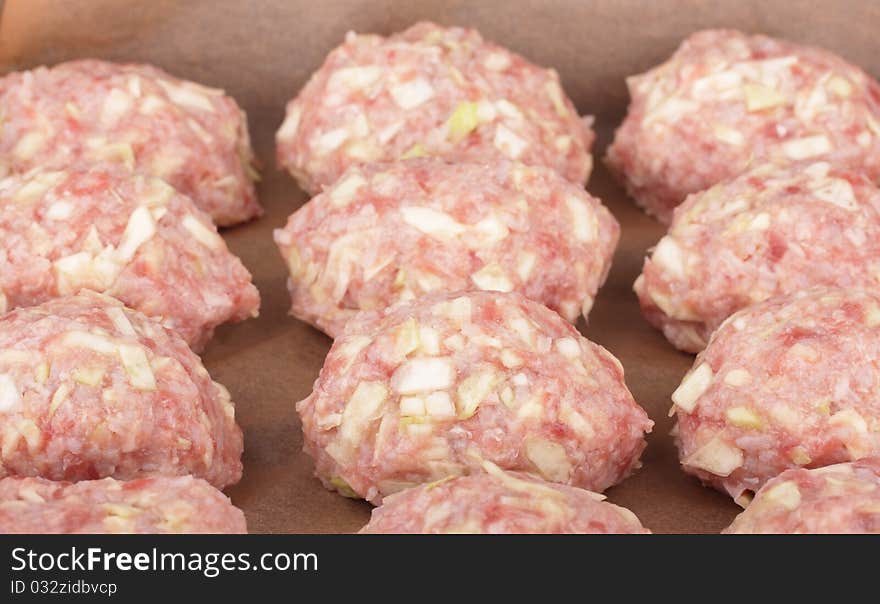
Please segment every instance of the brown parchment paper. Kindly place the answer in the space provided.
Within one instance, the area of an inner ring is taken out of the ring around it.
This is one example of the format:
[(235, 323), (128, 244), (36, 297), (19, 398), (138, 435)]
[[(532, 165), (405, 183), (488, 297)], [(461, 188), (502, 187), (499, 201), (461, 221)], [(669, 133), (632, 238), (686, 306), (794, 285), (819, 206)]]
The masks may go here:
[[(286, 271), (270, 235), (306, 199), (290, 177), (275, 168), (273, 135), (283, 119), (284, 106), (348, 30), (388, 34), (423, 19), (478, 28), (487, 37), (560, 72), (564, 86), (582, 113), (596, 114), (599, 139), (595, 152), (600, 157), (625, 111), (627, 100), (624, 78), (664, 60), (687, 33), (706, 27), (733, 27), (828, 47), (880, 77), (880, 1), (843, 0), (432, 0), (6, 0), (0, 22), (0, 72), (84, 57), (153, 63), (179, 76), (226, 89), (247, 110), (255, 148), (264, 170), (259, 193), (267, 215), (253, 223), (222, 232), (252, 273), (263, 299), (260, 319), (221, 328), (203, 357), (212, 376), (230, 389), (245, 436), (244, 479), (227, 493), (245, 511), (251, 532), (354, 532), (368, 520), (370, 506), (327, 492), (313, 476), (311, 460), (301, 451), (302, 439), (293, 404), (309, 393), (331, 340), (287, 315)], [(661, 226), (637, 210), (598, 163), (587, 189), (604, 200), (622, 224), (622, 239), (608, 280), (582, 333), (607, 347), (622, 360), (633, 395), (656, 422), (640, 472), (607, 492), (610, 500), (631, 509), (655, 532), (719, 532), (739, 510), (727, 497), (704, 487), (681, 472), (670, 436), (669, 397), (693, 359), (677, 352), (642, 319), (631, 286), (640, 269), (645, 250), (663, 235)]]

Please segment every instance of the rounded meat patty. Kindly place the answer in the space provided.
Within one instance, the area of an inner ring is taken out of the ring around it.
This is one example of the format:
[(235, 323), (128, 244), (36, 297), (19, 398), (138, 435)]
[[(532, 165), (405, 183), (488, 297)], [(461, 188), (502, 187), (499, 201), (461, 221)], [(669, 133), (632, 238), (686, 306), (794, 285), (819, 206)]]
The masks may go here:
[(86, 290), (75, 296), (55, 299), (38, 306), (19, 309), (0, 317), (0, 477), (19, 475), (72, 481), (109, 477), (125, 480), (150, 475), (194, 475), (222, 488), (241, 479), (242, 434), (235, 421), (233, 404), (225, 387), (213, 382), (199, 359), (178, 335), (112, 298)]
[(278, 163), (290, 171), (302, 188), (313, 194), (337, 180), (350, 165), (431, 155), (454, 162), (483, 161), (502, 157), (552, 168), (571, 181), (583, 186), (592, 168), (590, 148), (595, 137), (591, 128), (592, 118), (580, 118), (572, 102), (564, 94), (556, 71), (539, 67), (504, 48), (484, 41), (477, 31), (459, 28), (444, 28), (426, 21), (389, 37), (348, 33), (343, 44), (331, 52), (320, 69), (314, 73), (300, 93), (288, 105), (285, 119), (276, 136)]
[(880, 454), (880, 292), (849, 289), (816, 289), (788, 296), (777, 297), (735, 313), (716, 332), (672, 397), (678, 421), (677, 438), (683, 470), (728, 493), (741, 503), (767, 481), (789, 468), (825, 466)]
[(242, 320), (258, 314), (259, 294), (251, 282), (251, 276), (237, 257), (231, 254), (208, 217), (159, 178), (117, 171), (106, 167), (60, 171), (34, 171), (0, 180), (0, 313), (21, 306), (31, 306), (56, 297), (88, 289), (109, 294), (176, 331), (198, 351), (207, 343), (217, 325), (230, 320)]
[(757, 493), (754, 499), (724, 532), (730, 534), (788, 534), (797, 533), (820, 534), (880, 534), (880, 460), (875, 458), (852, 463), (844, 463), (811, 470), (805, 469), (788, 470), (770, 481)]
[(666, 63), (627, 80), (631, 101), (628, 114), (607, 153), (607, 163), (625, 184), (630, 195), (648, 212), (668, 224), (673, 210), (690, 193), (701, 191), (754, 165), (818, 159), (864, 172), (874, 181), (880, 180), (880, 85), (863, 71), (828, 51), (730, 30), (707, 30), (690, 35)]
[(622, 480), (636, 467), (645, 444), (644, 435), (653, 424), (626, 388), (620, 363), (610, 352), (580, 336), (573, 326), (548, 308), (514, 293), (472, 292), (427, 295), (412, 303), (399, 304), (383, 312), (363, 312), (350, 321), (329, 352), (312, 394), (296, 406), (302, 421), (306, 450), (316, 461), (316, 474), (329, 488), (379, 504), (384, 496), (414, 485), (481, 470), (484, 459), (506, 470), (525, 471), (552, 481), (600, 491)]
[(256, 177), (245, 115), (234, 100), (219, 90), (175, 78), (153, 66), (80, 60), (10, 74), (0, 79), (0, 110), (4, 116), (0, 128), (0, 172), (24, 172), (35, 167), (65, 169), (72, 165), (108, 162), (160, 177), (189, 197), (221, 227), (248, 220), (262, 213), (251, 181)]
[(635, 286), (645, 316), (679, 349), (695, 353), (704, 348), (712, 332), (733, 312), (776, 295), (797, 292), (814, 286), (861, 287), (870, 289), (880, 286), (880, 190), (869, 179), (855, 172), (830, 167), (827, 161), (783, 167), (763, 166), (690, 197), (676, 209), (672, 225), (647, 260)]
[(244, 514), (232, 504), (227, 497), (204, 481), (190, 476), (144, 478), (125, 482), (109, 478), (74, 483), (56, 482), (38, 478), (7, 478), (0, 480), (0, 534), (106, 534), (224, 533), (243, 534), (247, 532)]
[(291, 273), (292, 314), (336, 337), (346, 321), (360, 309), (382, 309), (396, 302), (418, 298), (434, 290), (456, 291), (469, 289), (518, 292), (553, 309), (572, 322), (588, 314), (597, 291), (606, 278), (619, 235), (619, 225), (602, 203), (549, 169), (504, 161), (488, 164), (448, 164), (441, 160), (428, 159), (350, 168), (342, 178), (293, 214), (284, 229), (275, 231), (275, 239)]
[(367, 534), (442, 534), (453, 533), (486, 534), (650, 534), (631, 511), (604, 501), (603, 495), (564, 485), (549, 483), (524, 474), (504, 472), (489, 462), (484, 462), (486, 472), (462, 477), (451, 477), (432, 483), (411, 488), (387, 497), (381, 506), (373, 510), (371, 520), (360, 532)]

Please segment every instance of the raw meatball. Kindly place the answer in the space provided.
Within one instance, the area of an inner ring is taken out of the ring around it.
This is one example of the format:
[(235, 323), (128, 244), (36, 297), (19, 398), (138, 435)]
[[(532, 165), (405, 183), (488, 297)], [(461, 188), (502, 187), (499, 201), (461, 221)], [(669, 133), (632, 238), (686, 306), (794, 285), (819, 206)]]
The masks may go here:
[(275, 231), (275, 239), (291, 271), (292, 314), (336, 336), (346, 321), (360, 309), (382, 309), (396, 302), (416, 298), (434, 290), (454, 291), (472, 289), (518, 292), (549, 307), (571, 322), (588, 314), (599, 286), (604, 282), (619, 235), (619, 225), (601, 202), (545, 167), (530, 167), (505, 161), (489, 164), (448, 164), (440, 160), (428, 159), (350, 168), (340, 180), (293, 214), (284, 230)]
[(245, 116), (234, 100), (218, 90), (174, 78), (158, 68), (147, 65), (117, 64), (94, 60), (82, 60), (10, 74), (0, 79), (0, 111), (4, 115), (0, 129), (0, 172), (23, 172), (35, 167), (64, 169), (77, 163), (109, 162), (160, 177), (191, 198), (221, 226), (249, 220), (261, 213), (252, 182), (256, 174), (251, 164), (253, 158)]
[(741, 501), (743, 493), (757, 491), (765, 482), (789, 468), (824, 466), (880, 454), (880, 293), (849, 289), (819, 289), (771, 299), (735, 313), (718, 329), (672, 397), (678, 421), (677, 438), (683, 468)]
[(88, 289), (106, 293), (158, 320), (184, 337), (196, 349), (202, 348), (220, 323), (256, 316), (260, 297), (247, 270), (229, 250), (208, 217), (196, 208), (191, 201), (158, 178), (95, 167), (62, 171), (34, 171), (0, 180), (0, 311), (38, 304), (52, 298)]
[(335, 340), (311, 395), (297, 404), (305, 437), (305, 449), (316, 461), (316, 474), (329, 488), (379, 504), (384, 496), (415, 485), (481, 469), (483, 460), (491, 461), (503, 469), (533, 473), (548, 480), (600, 491), (620, 481), (635, 469), (645, 444), (643, 436), (653, 425), (625, 386), (621, 364), (605, 349), (583, 338), (574, 327), (554, 312), (515, 293), (473, 292), (429, 295), (381, 312), (365, 311), (349, 321), (341, 336)]
[(19, 475), (71, 481), (110, 477), (126, 480), (147, 475), (195, 475), (221, 487), (237, 482), (241, 476), (242, 434), (235, 421), (233, 404), (225, 387), (213, 382), (199, 359), (175, 333), (108, 296), (86, 291), (74, 296), (55, 299), (35, 307), (18, 309), (0, 317), (0, 477)]
[(861, 70), (827, 51), (728, 30), (708, 30), (691, 35), (667, 62), (644, 74), (627, 79), (631, 100), (629, 112), (608, 151), (607, 162), (623, 181), (628, 191), (646, 211), (668, 224), (673, 210), (688, 194), (700, 191), (758, 164), (820, 159), (865, 172), (872, 180), (880, 180), (880, 85)]
[(850, 463), (844, 463), (811, 470), (805, 469), (788, 470), (770, 481), (757, 493), (754, 499), (724, 532), (731, 534), (781, 534), (802, 533), (847, 534), (880, 533), (880, 461), (873, 459)]
[(6, 478), (0, 481), (0, 533), (11, 534), (194, 533), (247, 533), (245, 517), (222, 493), (202, 480), (184, 476), (144, 478), (125, 482), (110, 478), (75, 483), (55, 482), (38, 478)]
[(832, 168), (825, 162), (779, 168), (763, 166), (690, 197), (676, 209), (669, 233), (659, 241), (635, 285), (645, 316), (678, 348), (690, 352), (702, 351), (710, 335), (730, 313), (778, 294), (792, 293), (816, 286), (877, 288), (880, 284), (880, 190), (865, 177), (851, 171)]
[(590, 148), (595, 137), (591, 128), (592, 118), (580, 118), (561, 88), (557, 72), (542, 68), (501, 47), (485, 42), (477, 31), (459, 28), (446, 28), (424, 22), (389, 37), (348, 33), (343, 45), (333, 50), (296, 98), (288, 104), (286, 118), (276, 135), (278, 162), (295, 176), (302, 188), (313, 194), (337, 180), (350, 165), (433, 155), (454, 162), (507, 158), (552, 168), (574, 183), (584, 185), (592, 168)]
[(480, 534), (512, 534), (535, 533), (570, 534), (649, 533), (631, 511), (604, 501), (603, 495), (568, 486), (550, 483), (523, 474), (504, 472), (489, 462), (484, 463), (487, 473), (478, 473), (464, 477), (449, 477), (430, 484), (414, 487), (387, 497), (382, 506), (373, 510), (371, 520), (360, 533), (423, 534), (463, 533)]

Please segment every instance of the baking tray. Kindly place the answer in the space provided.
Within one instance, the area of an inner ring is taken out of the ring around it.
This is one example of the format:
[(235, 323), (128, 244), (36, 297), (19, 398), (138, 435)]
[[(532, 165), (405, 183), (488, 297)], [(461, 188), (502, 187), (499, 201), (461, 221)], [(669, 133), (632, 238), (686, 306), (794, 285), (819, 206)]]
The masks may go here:
[[(749, 0), (565, 0), (385, 1), (373, 0), (278, 1), (190, 0), (6, 0), (0, 22), (0, 68), (3, 72), (82, 57), (153, 63), (178, 76), (226, 89), (246, 109), (263, 176), (258, 192), (267, 214), (253, 223), (223, 231), (224, 238), (250, 269), (263, 300), (259, 319), (220, 328), (203, 356), (211, 375), (230, 389), (245, 436), (244, 480), (226, 491), (245, 512), (251, 532), (280, 533), (353, 532), (367, 521), (371, 506), (326, 491), (312, 475), (312, 461), (301, 451), (302, 438), (293, 403), (309, 393), (331, 343), (328, 337), (287, 315), (286, 269), (270, 236), (306, 198), (290, 177), (275, 168), (274, 133), (283, 119), (285, 105), (348, 30), (389, 34), (422, 19), (471, 27), (537, 63), (556, 68), (581, 113), (597, 115), (598, 142), (593, 151), (599, 158), (625, 111), (627, 100), (624, 78), (664, 60), (687, 34), (705, 27), (731, 27), (823, 46), (844, 56), (877, 77), (880, 71), (875, 32), (880, 31), (880, 3), (871, 1)], [(727, 498), (681, 473), (670, 434), (669, 396), (693, 361), (691, 356), (677, 352), (642, 319), (631, 285), (639, 272), (645, 251), (663, 235), (663, 227), (637, 210), (598, 162), (587, 188), (606, 203), (622, 225), (622, 236), (610, 275), (582, 332), (614, 353), (623, 363), (631, 392), (656, 423), (643, 458), (643, 469), (606, 493), (612, 502), (628, 507), (655, 533), (718, 532), (730, 522), (739, 509)]]

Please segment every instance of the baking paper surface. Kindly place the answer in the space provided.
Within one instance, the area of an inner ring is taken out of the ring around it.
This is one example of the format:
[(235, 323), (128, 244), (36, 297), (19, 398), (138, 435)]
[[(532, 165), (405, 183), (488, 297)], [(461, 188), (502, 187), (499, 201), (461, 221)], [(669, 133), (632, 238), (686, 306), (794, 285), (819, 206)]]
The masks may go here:
[[(368, 521), (370, 506), (326, 491), (312, 475), (312, 461), (301, 451), (302, 439), (293, 403), (309, 394), (331, 341), (326, 336), (287, 315), (286, 269), (270, 236), (306, 198), (289, 176), (275, 169), (274, 134), (283, 119), (285, 105), (348, 30), (389, 34), (422, 19), (473, 27), (537, 63), (556, 68), (581, 113), (596, 115), (599, 140), (594, 150), (598, 159), (627, 108), (625, 78), (664, 60), (688, 33), (707, 27), (731, 27), (826, 47), (878, 76), (880, 71), (875, 32), (880, 31), (880, 3), (870, 1), (748, 0), (549, 0), (540, 3), (523, 0), (326, 0), (322, 1), (244, 0), (6, 0), (0, 22), (0, 69), (4, 72), (83, 57), (154, 63), (175, 75), (226, 89), (246, 109), (263, 176), (258, 192), (267, 214), (257, 222), (223, 231), (224, 236), (252, 273), (263, 299), (260, 319), (220, 328), (203, 357), (212, 376), (230, 389), (245, 436), (244, 479), (226, 492), (245, 512), (251, 532), (353, 532)], [(740, 509), (727, 498), (681, 472), (670, 434), (669, 397), (692, 362), (692, 357), (675, 351), (641, 316), (632, 287), (647, 249), (663, 235), (663, 227), (637, 210), (599, 163), (587, 189), (603, 200), (622, 224), (622, 238), (608, 279), (582, 332), (617, 355), (625, 367), (627, 384), (656, 424), (643, 458), (644, 468), (607, 493), (611, 502), (628, 507), (654, 532), (719, 532)]]

